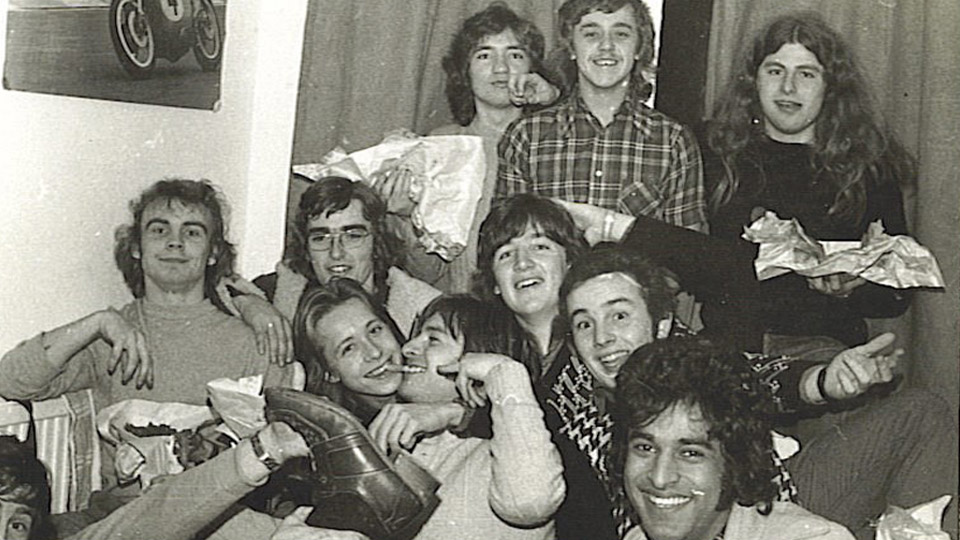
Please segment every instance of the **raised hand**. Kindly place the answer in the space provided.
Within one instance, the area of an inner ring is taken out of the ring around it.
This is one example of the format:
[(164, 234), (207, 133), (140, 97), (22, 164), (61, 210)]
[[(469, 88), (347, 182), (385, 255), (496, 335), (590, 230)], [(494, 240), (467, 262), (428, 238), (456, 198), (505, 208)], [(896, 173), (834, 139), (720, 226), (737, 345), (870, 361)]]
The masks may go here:
[(281, 366), (289, 364), (293, 361), (292, 329), (288, 320), (271, 304), (265, 300), (255, 295), (242, 295), (234, 298), (234, 303), (239, 311), (244, 322), (254, 331), (257, 343), (258, 353), (266, 354), (271, 362)]
[(510, 73), (508, 81), (510, 100), (515, 106), (534, 105), (550, 105), (560, 97), (560, 91), (537, 73), (531, 72), (527, 73)]
[(570, 214), (578, 228), (584, 233), (584, 237), (591, 246), (603, 241), (608, 241), (618, 242), (636, 219), (630, 216), (585, 203), (575, 203), (552, 197), (553, 201), (561, 206)]
[(495, 367), (502, 363), (515, 361), (503, 355), (487, 353), (465, 353), (457, 363), (438, 366), (437, 372), (442, 375), (456, 374), (456, 386), (461, 398), (474, 407), (481, 407), (487, 402), (487, 395), (481, 384), (486, 382), (488, 376)]
[(379, 175), (373, 187), (385, 202), (389, 213), (401, 216), (408, 217), (413, 213), (416, 203), (411, 197), (411, 186), (414, 174), (408, 169), (393, 167), (386, 173)]
[(369, 427), (369, 431), (376, 444), (386, 452), (394, 452), (402, 449), (411, 450), (421, 436), (440, 431), (457, 425), (462, 417), (464, 410), (462, 406), (454, 403), (405, 403), (403, 404), (389, 404), (383, 407)]
[(823, 388), (830, 398), (838, 400), (847, 399), (860, 395), (873, 385), (887, 382), (893, 379), (893, 372), (899, 358), (903, 353), (902, 349), (897, 349), (889, 354), (881, 353), (896, 341), (893, 333), (885, 333), (862, 345), (848, 349), (840, 353), (827, 365)]
[(126, 385), (135, 379), (137, 388), (153, 388), (153, 364), (146, 346), (146, 338), (142, 332), (124, 319), (117, 311), (111, 308), (97, 313), (97, 325), (100, 336), (111, 344), (112, 348), (110, 363), (108, 365), (108, 374), (113, 375), (119, 370), (122, 384)]

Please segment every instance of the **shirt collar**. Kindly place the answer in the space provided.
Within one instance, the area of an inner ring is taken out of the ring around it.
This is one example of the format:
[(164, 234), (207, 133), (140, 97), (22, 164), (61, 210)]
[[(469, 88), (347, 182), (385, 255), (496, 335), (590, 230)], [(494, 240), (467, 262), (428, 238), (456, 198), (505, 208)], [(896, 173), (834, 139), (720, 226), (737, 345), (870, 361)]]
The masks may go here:
[[(636, 103), (629, 91), (614, 116), (614, 122), (627, 118), (631, 120), (635, 128), (640, 131), (644, 137), (650, 137), (652, 130), (650, 124), (651, 118), (648, 107), (642, 102)], [(559, 106), (558, 113), (560, 124), (560, 135), (564, 138), (568, 138), (572, 133), (573, 127), (578, 115), (592, 115), (579, 93), (579, 87), (576, 87), (567, 99)]]

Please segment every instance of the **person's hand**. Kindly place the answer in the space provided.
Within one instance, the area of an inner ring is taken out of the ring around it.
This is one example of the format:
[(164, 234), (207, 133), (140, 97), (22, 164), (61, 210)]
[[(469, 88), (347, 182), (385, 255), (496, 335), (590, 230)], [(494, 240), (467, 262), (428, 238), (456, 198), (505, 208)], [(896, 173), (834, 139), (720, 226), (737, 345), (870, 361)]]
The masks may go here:
[(153, 388), (153, 363), (146, 346), (146, 339), (143, 333), (128, 322), (115, 309), (108, 309), (97, 313), (100, 336), (111, 344), (112, 348), (111, 358), (108, 367), (108, 374), (113, 375), (119, 371), (122, 384), (126, 385), (135, 379), (137, 388)]
[(631, 216), (625, 215), (590, 204), (571, 202), (555, 198), (550, 199), (563, 207), (571, 216), (578, 228), (582, 230), (587, 241), (591, 246), (603, 241), (619, 242), (636, 219)]
[(417, 203), (411, 198), (411, 189), (414, 173), (408, 169), (392, 167), (386, 173), (379, 175), (373, 187), (385, 202), (389, 213), (404, 217), (410, 217)]
[(462, 406), (454, 403), (405, 403), (403, 404), (389, 404), (383, 407), (369, 427), (369, 431), (377, 446), (386, 452), (394, 452), (402, 449), (411, 450), (422, 435), (438, 432), (457, 425), (462, 417), (464, 410)]
[(495, 367), (505, 362), (513, 362), (515, 361), (503, 355), (487, 353), (466, 353), (461, 357), (460, 361), (456, 363), (438, 366), (437, 370), (439, 374), (444, 375), (456, 374), (456, 386), (461, 398), (474, 407), (481, 407), (487, 402), (487, 396), (482, 384), (486, 382), (488, 376)]
[(548, 82), (540, 74), (530, 72), (528, 73), (510, 73), (508, 81), (509, 94), (511, 103), (516, 106), (533, 105), (550, 105), (560, 97), (560, 90)]
[(865, 284), (867, 281), (862, 278), (843, 273), (837, 273), (819, 277), (807, 278), (808, 286), (812, 289), (823, 294), (836, 297), (845, 298), (849, 296), (855, 289)]
[(338, 530), (315, 527), (306, 524), (306, 520), (313, 511), (313, 507), (302, 506), (283, 519), (275, 531), (271, 536), (269, 540), (369, 540), (368, 537), (358, 532)]
[(884, 333), (864, 344), (841, 352), (827, 365), (823, 388), (830, 398), (837, 400), (849, 399), (860, 395), (873, 385), (888, 382), (893, 379), (893, 371), (899, 358), (903, 353), (902, 349), (897, 349), (889, 354), (881, 353), (896, 341), (893, 333)]
[(293, 361), (292, 329), (288, 320), (271, 304), (265, 300), (255, 295), (240, 295), (233, 299), (235, 305), (240, 312), (242, 320), (254, 331), (259, 354), (267, 354), (270, 362), (282, 366), (289, 364)]

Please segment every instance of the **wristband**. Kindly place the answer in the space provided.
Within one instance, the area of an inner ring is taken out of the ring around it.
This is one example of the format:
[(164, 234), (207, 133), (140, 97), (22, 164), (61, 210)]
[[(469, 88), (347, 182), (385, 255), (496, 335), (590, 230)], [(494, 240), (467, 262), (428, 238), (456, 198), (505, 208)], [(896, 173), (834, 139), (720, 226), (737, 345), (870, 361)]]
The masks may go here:
[(832, 402), (836, 400), (830, 396), (827, 392), (825, 388), (826, 375), (827, 370), (827, 366), (824, 366), (818, 374), (817, 379), (817, 389), (820, 394), (822, 399), (827, 403)]
[(257, 459), (272, 472), (280, 468), (280, 464), (264, 449), (259, 437), (259, 431), (250, 438), (253, 451)]
[(608, 242), (614, 241), (613, 234), (615, 215), (613, 212), (607, 212), (604, 217), (601, 235), (601, 241)]

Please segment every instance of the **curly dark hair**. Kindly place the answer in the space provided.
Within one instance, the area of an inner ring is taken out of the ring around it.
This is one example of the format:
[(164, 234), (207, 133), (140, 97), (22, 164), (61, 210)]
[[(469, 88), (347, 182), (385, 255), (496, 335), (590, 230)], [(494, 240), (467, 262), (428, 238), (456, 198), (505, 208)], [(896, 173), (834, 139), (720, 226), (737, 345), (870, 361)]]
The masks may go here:
[(496, 283), (493, 271), (494, 256), (497, 250), (515, 238), (522, 236), (530, 225), (565, 249), (568, 261), (576, 261), (586, 250), (588, 246), (581, 231), (577, 227), (571, 217), (562, 207), (545, 197), (529, 193), (514, 195), (495, 203), (480, 227), (478, 245), (477, 270), (473, 277), (472, 289), (475, 295), (482, 299), (490, 301), (499, 306), (503, 306), (503, 300), (494, 293)]
[(599, 244), (590, 250), (583, 256), (574, 261), (564, 278), (560, 291), (560, 313), (564, 318), (569, 319), (566, 307), (566, 301), (571, 292), (587, 281), (597, 276), (612, 273), (622, 273), (630, 277), (640, 286), (641, 296), (646, 304), (651, 320), (655, 323), (671, 316), (676, 308), (676, 296), (678, 289), (669, 271), (652, 263), (642, 256), (625, 250), (614, 244)]
[(777, 492), (770, 420), (774, 411), (773, 399), (739, 352), (719, 346), (703, 338), (686, 336), (666, 338), (644, 346), (633, 353), (618, 374), (613, 415), (614, 425), (610, 464), (611, 477), (619, 490), (623, 485), (623, 473), (630, 436), (633, 431), (648, 425), (676, 403), (698, 408), (709, 428), (709, 436), (718, 442), (724, 459), (723, 488), (717, 510), (729, 509), (734, 502), (744, 506), (757, 506), (761, 514), (769, 514)]
[(382, 305), (363, 289), (362, 285), (351, 279), (338, 277), (332, 279), (324, 285), (314, 284), (309, 285), (301, 296), (292, 324), (295, 358), (304, 365), (307, 377), (305, 390), (312, 393), (326, 396), (342, 405), (346, 405), (343, 385), (329, 382), (325, 374), (330, 372), (329, 363), (323, 352), (323, 344), (315, 340), (315, 329), (320, 319), (338, 307), (353, 299), (359, 300), (390, 329), (398, 343), (402, 343), (401, 333)]
[(221, 279), (233, 275), (236, 256), (236, 247), (226, 239), (228, 214), (228, 206), (219, 190), (209, 180), (192, 180), (173, 178), (158, 181), (129, 204), (133, 219), (132, 223), (118, 228), (115, 235), (114, 259), (134, 297), (141, 298), (145, 295), (144, 276), (141, 261), (133, 255), (139, 252), (143, 225), (142, 220), (144, 210), (155, 201), (165, 201), (168, 206), (175, 201), (186, 206), (196, 206), (208, 211), (212, 221), (211, 240), (211, 254), (215, 259), (215, 264), (207, 266), (205, 272), (204, 295), (222, 310), (226, 311), (216, 292), (216, 287)]
[(355, 182), (343, 177), (330, 176), (318, 179), (302, 194), (292, 233), (292, 239), (287, 248), (288, 258), (287, 263), (293, 270), (314, 281), (318, 280), (312, 266), (307, 245), (309, 222), (315, 218), (344, 210), (354, 199), (362, 203), (362, 216), (371, 223), (373, 240), (374, 294), (380, 303), (386, 296), (386, 280), (389, 268), (398, 265), (401, 241), (389, 232), (385, 224), (386, 205), (374, 190), (362, 182)]
[(32, 540), (46, 540), (55, 537), (50, 520), (51, 490), (47, 469), (37, 458), (31, 445), (21, 442), (13, 435), (0, 435), (0, 500), (26, 505), (33, 520), (29, 537)]
[(725, 171), (709, 201), (714, 211), (729, 202), (740, 187), (737, 169), (738, 160), (751, 143), (764, 138), (763, 114), (757, 88), (757, 73), (764, 59), (786, 44), (800, 44), (814, 54), (823, 66), (826, 87), (822, 106), (815, 125), (813, 166), (833, 187), (835, 198), (828, 212), (842, 222), (859, 223), (866, 209), (866, 183), (872, 178), (882, 182), (913, 181), (916, 163), (874, 111), (872, 94), (853, 54), (839, 34), (815, 12), (800, 12), (779, 17), (769, 23), (742, 52), (723, 95), (718, 100), (707, 133), (707, 144), (721, 159)]
[(655, 50), (655, 31), (649, 8), (643, 0), (567, 0), (560, 8), (558, 14), (561, 46), (563, 55), (557, 57), (559, 64), (557, 68), (564, 81), (567, 94), (572, 93), (572, 88), (578, 80), (578, 72), (576, 61), (572, 58), (574, 28), (586, 14), (598, 11), (608, 14), (613, 13), (628, 5), (633, 5), (638, 33), (638, 57), (631, 72), (629, 96), (636, 103), (644, 102), (652, 93), (654, 85), (644, 77), (643, 71), (651, 69)]
[(545, 41), (543, 35), (533, 23), (519, 16), (505, 4), (501, 2), (494, 2), (486, 8), (466, 19), (454, 37), (441, 63), (446, 75), (445, 91), (450, 110), (458, 124), (465, 126), (471, 123), (476, 114), (474, 98), (469, 72), (471, 57), (482, 39), (499, 34), (507, 30), (511, 30), (531, 62), (531, 72), (537, 73), (548, 80), (552, 79), (544, 66)]

